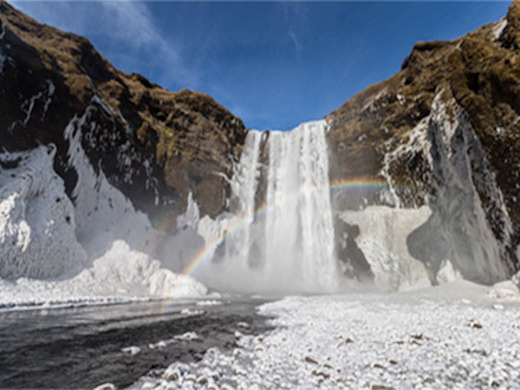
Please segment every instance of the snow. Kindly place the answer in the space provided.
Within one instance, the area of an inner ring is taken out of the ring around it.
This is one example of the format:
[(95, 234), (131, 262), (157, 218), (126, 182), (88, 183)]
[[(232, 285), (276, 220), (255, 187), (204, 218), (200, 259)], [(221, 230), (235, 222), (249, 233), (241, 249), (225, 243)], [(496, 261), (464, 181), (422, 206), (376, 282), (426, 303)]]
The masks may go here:
[(426, 206), (416, 209), (402, 209), (383, 206), (370, 206), (360, 211), (346, 211), (339, 215), (348, 224), (355, 225), (360, 228), (360, 234), (356, 239), (356, 243), (362, 251), (374, 274), (376, 286), (385, 290), (404, 290), (431, 286), (427, 270), (422, 262), (411, 255), (408, 248), (407, 239), (412, 232), (427, 221), (431, 213), (430, 209)]
[(497, 283), (493, 285), (488, 295), (492, 298), (500, 299), (515, 300), (520, 300), (520, 272), (519, 272), (509, 279)]
[[(65, 192), (63, 181), (53, 170), (54, 146), (40, 147), (26, 153), (0, 153), (1, 166), (0, 173), (0, 279), (0, 308), (14, 308), (38, 305), (73, 305), (89, 303), (110, 303), (163, 298), (199, 297), (207, 294), (207, 288), (188, 276), (176, 274), (146, 253), (146, 240), (155, 234), (147, 217), (134, 209), (130, 201), (118, 190), (109, 183), (103, 173), (96, 174), (80, 144), (81, 128), (85, 124), (86, 116), (72, 120), (65, 130), (65, 136), (70, 141), (69, 164), (78, 174), (77, 184), (73, 191), (74, 206)], [(53, 95), (53, 84), (48, 83), (49, 96)]]
[[(454, 270), (466, 279), (488, 283), (493, 283), (506, 278), (508, 274), (508, 262), (507, 248), (511, 244), (512, 224), (504, 203), (504, 199), (479, 140), (465, 113), (454, 100), (444, 101), (440, 91), (433, 101), (430, 115), (422, 120), (411, 132), (408, 143), (400, 146), (390, 153), (385, 160), (385, 172), (389, 173), (389, 166), (396, 161), (407, 161), (414, 156), (419, 155), (423, 157), (428, 173), (422, 179), (432, 188), (425, 200), (432, 213), (426, 222), (411, 232), (407, 239), (408, 250), (412, 256), (426, 264), (432, 280), (436, 280), (436, 275), (448, 260)], [(482, 204), (481, 198), (487, 199), (487, 205)]]
[(458, 271), (454, 269), (453, 265), (449, 259), (445, 259), (441, 264), (441, 266), (436, 276), (436, 280), (438, 284), (441, 284), (463, 279), (462, 275)]
[(140, 348), (136, 346), (131, 346), (129, 347), (123, 348), (121, 351), (126, 354), (128, 354), (132, 356), (139, 354), (141, 352), (141, 348)]
[(495, 23), (493, 28), (492, 31), (492, 35), (495, 40), (497, 40), (501, 39), (506, 30), (508, 23), (507, 19), (508, 18), (504, 17)]
[(54, 146), (45, 147), (41, 146), (30, 152), (0, 154), (0, 161), (6, 163), (19, 161), (18, 165), (11, 169), (5, 168), (0, 170), (0, 277), (11, 279), (20, 277), (41, 278), (55, 277), (80, 266), (86, 261), (86, 254), (75, 238), (75, 218), (73, 205), (65, 194), (63, 182), (53, 169)]
[(76, 275), (70, 278), (39, 280), (20, 278), (12, 281), (0, 279), (0, 303), (5, 307), (48, 304), (109, 302), (122, 302), (136, 300), (147, 300), (153, 298), (173, 298), (196, 297), (205, 295), (207, 290), (204, 286), (188, 276), (176, 274), (169, 270), (162, 268), (159, 261), (150, 259), (148, 255), (131, 249), (127, 243), (121, 240), (116, 240), (105, 254), (94, 260), (92, 266), (83, 269)]
[(195, 230), (197, 229), (197, 225), (200, 219), (200, 214), (199, 209), (197, 203), (193, 200), (193, 196), (191, 192), (189, 192), (187, 200), (187, 207), (185, 213), (181, 215), (177, 218), (177, 227), (180, 231), (180, 229), (190, 228)]
[(520, 338), (520, 304), (503, 304), (501, 310), (494, 307), (498, 303), (486, 297), (489, 288), (462, 281), (413, 293), (348, 295), (336, 296), (290, 297), (260, 306), (259, 313), (275, 318), (269, 321), (276, 327), (272, 332), (257, 336), (237, 334), (237, 347), (231, 351), (209, 349), (200, 362), (188, 364), (175, 363), (168, 367), (161, 376), (152, 373), (138, 380), (131, 388), (165, 389), (170, 388), (212, 388), (257, 389), (270, 388), (371, 389), (454, 388), (459, 389), (492, 387), (515, 388), (520, 387), (520, 344), (512, 341)]
[(76, 232), (78, 239), (84, 246), (91, 257), (102, 254), (114, 240), (121, 239), (138, 247), (143, 241), (143, 237), (149, 236), (153, 230), (147, 216), (135, 210), (131, 202), (117, 189), (110, 184), (101, 170), (97, 175), (81, 145), (82, 128), (88, 125), (89, 108), (82, 117), (73, 119), (67, 126), (64, 132), (65, 138), (70, 141), (69, 152), (69, 164), (78, 173), (78, 181), (72, 195), (75, 200), (75, 206), (77, 225)]
[(198, 306), (217, 306), (222, 304), (222, 301), (216, 300), (201, 300), (203, 301), (199, 301), (195, 304)]
[(47, 92), (45, 101), (44, 106), (44, 108), (42, 116), (42, 121), (45, 116), (48, 110), (48, 108), (52, 101), (52, 97), (54, 94), (55, 90), (55, 86), (51, 80), (47, 80)]

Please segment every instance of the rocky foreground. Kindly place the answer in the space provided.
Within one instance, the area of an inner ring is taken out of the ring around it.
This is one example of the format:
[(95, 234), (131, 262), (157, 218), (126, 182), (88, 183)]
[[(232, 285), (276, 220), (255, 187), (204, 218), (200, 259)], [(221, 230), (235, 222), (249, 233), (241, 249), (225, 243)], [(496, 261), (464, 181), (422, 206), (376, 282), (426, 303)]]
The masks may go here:
[(257, 336), (248, 336), (235, 331), (238, 347), (227, 353), (215, 348), (207, 351), (202, 360), (192, 364), (176, 363), (165, 370), (158, 370), (140, 379), (132, 388), (163, 389), (177, 388), (196, 389), (254, 389), (281, 388), (360, 389), (387, 390), (391, 389), (488, 388), (517, 388), (520, 384), (520, 347), (516, 341), (520, 335), (520, 307), (518, 301), (491, 298), (489, 289), (465, 281), (411, 294), (380, 295), (376, 294), (306, 297), (290, 297), (260, 306), (260, 313), (275, 318), (269, 322), (276, 327), (273, 331)]

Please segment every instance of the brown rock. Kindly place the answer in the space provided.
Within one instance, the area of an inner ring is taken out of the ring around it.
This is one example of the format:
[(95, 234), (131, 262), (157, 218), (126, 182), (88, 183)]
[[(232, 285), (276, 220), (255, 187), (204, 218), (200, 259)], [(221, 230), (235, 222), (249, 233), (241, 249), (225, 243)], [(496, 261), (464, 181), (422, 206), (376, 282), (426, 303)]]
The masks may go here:
[[(123, 73), (115, 68), (95, 50), (91, 43), (85, 38), (44, 25), (23, 14), (4, 1), (0, 1), (1, 31), (6, 33), (0, 41), (0, 49), (8, 58), (0, 75), (0, 144), (7, 150), (22, 150), (31, 148), (38, 144), (55, 143), (58, 149), (54, 168), (63, 177), (69, 196), (78, 177), (68, 164), (68, 141), (63, 138), (63, 130), (74, 117), (86, 117), (86, 122), (82, 127), (82, 145), (95, 169), (102, 169), (109, 181), (131, 199), (136, 207), (153, 215), (171, 211), (173, 215), (183, 212), (188, 192), (193, 192), (203, 214), (215, 215), (222, 211), (229, 188), (221, 175), (232, 176), (232, 163), (239, 158), (246, 133), (243, 123), (209, 96), (201, 93), (185, 90), (176, 93), (165, 90), (140, 75)], [(29, 112), (31, 100), (34, 104)]]

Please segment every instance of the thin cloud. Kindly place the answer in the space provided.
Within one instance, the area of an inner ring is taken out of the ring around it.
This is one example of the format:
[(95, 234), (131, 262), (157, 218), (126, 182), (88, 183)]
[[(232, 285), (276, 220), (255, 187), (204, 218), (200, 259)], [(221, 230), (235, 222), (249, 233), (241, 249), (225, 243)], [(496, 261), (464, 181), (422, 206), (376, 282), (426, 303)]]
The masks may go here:
[(159, 30), (152, 14), (149, 9), (147, 4), (127, 1), (71, 2), (33, 2), (13, 0), (11, 4), (40, 21), (57, 27), (64, 30), (89, 37), (93, 42), (101, 42), (103, 49), (103, 54), (118, 66), (129, 72), (145, 73), (155, 81), (164, 85), (196, 85), (197, 77), (188, 69), (184, 66), (181, 60), (180, 49), (176, 44), (165, 39), (163, 32)]
[(284, 2), (279, 4), (281, 4), (283, 12), (284, 20), (288, 30), (288, 36), (297, 54), (301, 54), (303, 48), (297, 32), (299, 25), (303, 23), (304, 17), (299, 8), (298, 4), (292, 3), (288, 3)]

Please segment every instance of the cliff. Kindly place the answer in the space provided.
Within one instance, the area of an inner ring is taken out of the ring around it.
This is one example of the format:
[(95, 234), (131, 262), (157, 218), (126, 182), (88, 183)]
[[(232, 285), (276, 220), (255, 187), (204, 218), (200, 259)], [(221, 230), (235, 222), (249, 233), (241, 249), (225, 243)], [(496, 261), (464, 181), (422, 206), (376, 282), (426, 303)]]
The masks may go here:
[(233, 162), (239, 158), (246, 133), (243, 122), (205, 94), (184, 90), (176, 93), (165, 90), (137, 74), (126, 74), (113, 67), (85, 38), (44, 25), (21, 13), (5, 2), (0, 1), (0, 144), (2, 149), (12, 152), (31, 149), (40, 144), (56, 144), (57, 150), (54, 161), (54, 169), (64, 180), (67, 193), (71, 198), (78, 179), (77, 173), (71, 165), (70, 139), (64, 133), (68, 126), (81, 133), (80, 143), (93, 167), (132, 201), (137, 208), (152, 216), (171, 211), (174, 215), (184, 211), (188, 194), (191, 190), (203, 213), (215, 216), (223, 210), (229, 190), (225, 177), (232, 175)]
[[(479, 236), (461, 232), (476, 224), (481, 211), (499, 249), (502, 261), (511, 269), (518, 268), (520, 233), (520, 212), (518, 191), (520, 187), (520, 55), (519, 47), (520, 21), (520, 3), (515, 1), (504, 18), (452, 41), (418, 42), (403, 63), (401, 71), (387, 80), (371, 86), (348, 101), (341, 107), (327, 116), (331, 126), (328, 137), (331, 154), (331, 180), (347, 179), (360, 176), (385, 180), (389, 188), (370, 192), (364, 195), (369, 204), (392, 204), (404, 208), (417, 207), (426, 204), (434, 211), (430, 220), (441, 218), (451, 224), (449, 228), (438, 224), (436, 228), (445, 231), (436, 235), (452, 236), (462, 240), (480, 240)], [(334, 202), (339, 209), (360, 207), (349, 203), (338, 194)], [(440, 259), (432, 253), (428, 255), (433, 268), (439, 268)], [(468, 250), (467, 256), (479, 257), (491, 255)]]

